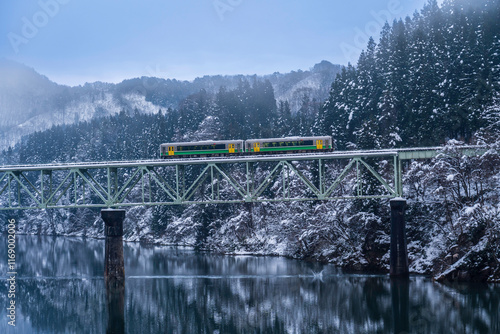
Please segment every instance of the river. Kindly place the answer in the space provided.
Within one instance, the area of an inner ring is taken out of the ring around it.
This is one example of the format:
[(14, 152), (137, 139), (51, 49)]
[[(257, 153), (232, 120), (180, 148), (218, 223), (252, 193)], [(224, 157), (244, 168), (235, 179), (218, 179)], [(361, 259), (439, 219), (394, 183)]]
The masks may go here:
[[(333, 266), (276, 257), (228, 256), (199, 252), (185, 248), (143, 245), (136, 243), (125, 243), (124, 250), (126, 279), (121, 318), (127, 333), (386, 333), (500, 333), (500, 285), (472, 284), (442, 285), (423, 277), (413, 276), (407, 281), (392, 280), (386, 275), (345, 274)], [(108, 306), (103, 274), (104, 241), (78, 238), (17, 235), (16, 243), (15, 298), (8, 297), (7, 237), (1, 236), (0, 259), (0, 272), (3, 284), (0, 293), (0, 304), (4, 313), (0, 321), (0, 333), (102, 333), (114, 329), (111, 315), (116, 316), (116, 310)], [(12, 298), (15, 302), (15, 327), (9, 326), (8, 307)]]

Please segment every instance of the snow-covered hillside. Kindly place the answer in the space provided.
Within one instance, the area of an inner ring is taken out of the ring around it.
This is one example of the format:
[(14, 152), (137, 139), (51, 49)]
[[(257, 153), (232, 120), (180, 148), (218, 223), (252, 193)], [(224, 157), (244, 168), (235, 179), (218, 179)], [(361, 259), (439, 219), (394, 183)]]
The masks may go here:
[(68, 124), (116, 114), (123, 110), (130, 112), (137, 110), (142, 113), (153, 113), (170, 108), (176, 109), (186, 97), (203, 89), (214, 95), (222, 86), (232, 90), (242, 81), (269, 80), (274, 88), (277, 101), (289, 101), (293, 113), (300, 108), (304, 95), (319, 102), (326, 99), (331, 83), (342, 66), (323, 61), (308, 71), (298, 71), (285, 74), (275, 73), (271, 75), (261, 76), (236, 75), (232, 76), (204, 76), (191, 82), (145, 77), (126, 80), (118, 84), (97, 82), (75, 87), (58, 85), (29, 67), (8, 60), (0, 60), (0, 151), (16, 144), (21, 137), (35, 131), (43, 131), (54, 125)]

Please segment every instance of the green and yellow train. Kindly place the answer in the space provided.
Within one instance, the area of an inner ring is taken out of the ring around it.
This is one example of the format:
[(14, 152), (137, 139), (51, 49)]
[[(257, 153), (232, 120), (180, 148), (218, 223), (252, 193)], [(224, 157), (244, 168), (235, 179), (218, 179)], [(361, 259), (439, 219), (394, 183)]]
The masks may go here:
[(278, 138), (242, 140), (205, 141), (193, 142), (188, 142), (166, 143), (160, 145), (160, 157), (165, 159), (175, 157), (187, 157), (225, 156), (280, 153), (278, 154), (289, 153), (295, 153), (321, 151), (333, 151), (332, 136), (313, 136), (311, 137), (294, 137)]

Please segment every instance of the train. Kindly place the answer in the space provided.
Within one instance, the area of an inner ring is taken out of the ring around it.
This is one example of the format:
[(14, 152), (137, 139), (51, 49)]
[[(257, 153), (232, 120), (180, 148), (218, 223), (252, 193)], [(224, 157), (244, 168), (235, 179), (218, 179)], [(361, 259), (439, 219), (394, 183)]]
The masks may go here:
[(277, 154), (306, 152), (325, 151), (333, 151), (333, 144), (331, 136), (313, 136), (309, 137), (293, 137), (243, 140), (228, 140), (206, 141), (165, 143), (160, 145), (160, 158), (165, 159), (176, 157), (181, 158), (216, 156), (250, 155), (257, 154)]

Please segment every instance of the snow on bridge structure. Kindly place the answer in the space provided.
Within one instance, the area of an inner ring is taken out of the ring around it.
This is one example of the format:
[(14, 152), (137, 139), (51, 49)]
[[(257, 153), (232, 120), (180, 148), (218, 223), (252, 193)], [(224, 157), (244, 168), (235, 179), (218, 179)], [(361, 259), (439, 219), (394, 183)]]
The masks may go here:
[[(185, 159), (74, 163), (63, 163), (32, 165), (0, 166), (0, 210), (100, 207), (113, 208), (142, 205), (146, 206), (159, 205), (235, 203), (256, 202), (297, 201), (402, 197), (402, 164), (404, 160), (432, 158), (441, 153), (442, 147), (381, 150), (251, 156), (196, 158)], [(478, 146), (461, 146), (458, 151), (466, 155), (476, 155), (484, 153), (486, 148)], [(272, 197), (266, 197), (266, 193), (270, 188), (275, 190)], [(345, 183), (351, 179), (350, 188), (346, 190)], [(280, 176), (279, 190), (275, 181)]]
[[(444, 152), (442, 147), (428, 147), (382, 150), (350, 151), (318, 153), (223, 157), (130, 161), (43, 164), (39, 165), (5, 166), (0, 167), (0, 210), (16, 210), (70, 208), (108, 208), (100, 212), (106, 224), (106, 238), (117, 238), (121, 244), (122, 225), (125, 214), (123, 208), (133, 206), (274, 202), (389, 198), (391, 205), (391, 276), (408, 275), (404, 214), (406, 202), (403, 198), (402, 171), (402, 162), (406, 160), (432, 158)], [(481, 146), (456, 146), (458, 154), (473, 156), (486, 152), (486, 148)], [(120, 276), (123, 271), (109, 269), (110, 275)]]

